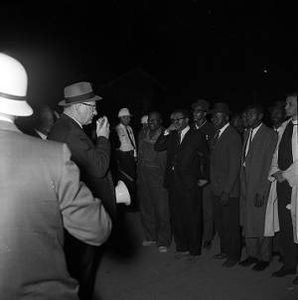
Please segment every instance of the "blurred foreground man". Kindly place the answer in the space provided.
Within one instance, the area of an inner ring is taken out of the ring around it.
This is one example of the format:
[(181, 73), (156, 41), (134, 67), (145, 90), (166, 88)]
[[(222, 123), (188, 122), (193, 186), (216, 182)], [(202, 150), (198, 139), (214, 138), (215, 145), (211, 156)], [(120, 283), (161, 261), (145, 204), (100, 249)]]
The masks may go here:
[(53, 299), (78, 300), (78, 283), (68, 273), (63, 250), (64, 238), (64, 228), (79, 240), (89, 244), (98, 246), (105, 242), (111, 231), (111, 220), (102, 205), (100, 200), (94, 198), (88, 188), (81, 182), (78, 168), (70, 159), (70, 152), (65, 144), (45, 141), (21, 133), (14, 124), (15, 120), (18, 116), (28, 116), (32, 114), (32, 110), (26, 101), (27, 81), (27, 74), (23, 66), (15, 59), (4, 54), (0, 54), (0, 187), (1, 191), (0, 204), (0, 290), (1, 300), (36, 299)]

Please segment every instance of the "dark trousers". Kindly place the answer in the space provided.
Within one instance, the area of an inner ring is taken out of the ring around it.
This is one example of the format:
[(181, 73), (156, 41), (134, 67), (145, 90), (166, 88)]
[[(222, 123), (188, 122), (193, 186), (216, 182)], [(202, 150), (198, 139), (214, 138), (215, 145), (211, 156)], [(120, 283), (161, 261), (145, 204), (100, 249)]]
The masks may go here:
[(277, 183), (278, 210), (279, 223), (280, 229), (279, 241), (282, 254), (284, 261), (284, 265), (286, 269), (296, 269), (297, 263), (297, 246), (294, 242), (293, 235), (293, 228), (292, 223), (291, 212), (285, 206), (291, 202), (291, 195), (292, 189), (289, 185), (287, 181), (281, 183)]
[(224, 207), (220, 201), (220, 197), (214, 195), (213, 198), (214, 208), (215, 226), (219, 236), (220, 240), (220, 248), (221, 252), (227, 254), (228, 259), (236, 260), (240, 260), (241, 250), (241, 238), (239, 220), (239, 198), (229, 198), (228, 202)]
[(102, 255), (101, 252), (101, 247), (92, 246), (84, 243), (71, 236), (68, 232), (65, 231), (65, 243), (64, 248), (67, 266), (69, 272), (72, 277), (79, 281), (79, 296), (80, 300), (91, 300), (93, 295), (94, 289), (94, 285), (99, 264)]
[(157, 168), (147, 167), (143, 166), (139, 168), (137, 190), (138, 188), (138, 195), (140, 203), (140, 212), (145, 238), (149, 241), (156, 241), (159, 246), (169, 246), (171, 242), (171, 231), (169, 214), (168, 191), (163, 186), (163, 176), (156, 171)]
[(173, 234), (177, 251), (189, 251), (193, 255), (201, 255), (202, 239), (202, 189), (195, 186), (193, 188), (187, 189), (183, 188), (182, 183), (173, 178), (170, 183), (169, 194), (169, 199), (171, 219), (173, 228)]
[(204, 241), (212, 241), (212, 240), (214, 236), (214, 226), (213, 205), (213, 198), (212, 193), (211, 186), (209, 183), (207, 186), (203, 187), (203, 237)]
[(126, 151), (128, 152), (121, 151), (117, 151), (118, 171), (118, 180), (122, 180), (126, 185), (129, 191), (131, 198), (131, 203), (128, 210), (138, 210), (139, 204), (137, 203), (136, 190), (136, 162), (133, 151)]

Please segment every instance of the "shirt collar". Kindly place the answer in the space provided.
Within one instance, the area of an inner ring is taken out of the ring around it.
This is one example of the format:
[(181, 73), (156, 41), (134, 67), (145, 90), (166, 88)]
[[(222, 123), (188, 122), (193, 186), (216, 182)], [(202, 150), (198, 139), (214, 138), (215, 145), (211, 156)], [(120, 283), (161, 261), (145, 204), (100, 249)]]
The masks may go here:
[(184, 136), (190, 128), (189, 124), (188, 126), (187, 126), (181, 131), (181, 135)]
[(0, 120), (5, 121), (12, 123), (14, 123), (12, 120), (4, 116), (0, 116)]
[(220, 130), (220, 136), (230, 124), (229, 122), (223, 126)]

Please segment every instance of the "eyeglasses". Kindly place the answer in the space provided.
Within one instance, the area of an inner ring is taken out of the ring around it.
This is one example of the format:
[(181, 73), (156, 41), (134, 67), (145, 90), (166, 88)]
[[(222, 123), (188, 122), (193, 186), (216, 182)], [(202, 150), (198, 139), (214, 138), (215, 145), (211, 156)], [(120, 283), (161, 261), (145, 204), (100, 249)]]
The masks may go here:
[(171, 121), (173, 122), (181, 120), (186, 118), (187, 117), (182, 117), (180, 118), (172, 118)]
[(89, 104), (85, 103), (80, 103), (83, 105), (91, 107), (93, 110), (96, 110), (96, 105)]

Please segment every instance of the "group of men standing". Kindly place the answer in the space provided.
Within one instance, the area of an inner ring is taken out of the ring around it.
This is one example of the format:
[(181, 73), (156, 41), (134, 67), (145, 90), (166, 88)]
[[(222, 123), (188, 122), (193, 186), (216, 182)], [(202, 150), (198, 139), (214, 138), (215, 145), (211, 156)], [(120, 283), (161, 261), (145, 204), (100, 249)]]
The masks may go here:
[[(213, 257), (224, 260), (223, 267), (232, 267), (238, 263), (244, 267), (253, 265), (253, 270), (261, 271), (267, 268), (272, 258), (272, 237), (279, 231), (279, 250), (284, 266), (271, 275), (278, 277), (296, 273), (297, 257), (296, 232), (297, 216), (296, 212), (297, 192), (297, 93), (288, 94), (283, 108), (287, 119), (278, 130), (268, 127), (264, 122), (264, 110), (260, 104), (249, 105), (245, 110), (245, 120), (247, 124), (242, 137), (230, 123), (231, 111), (226, 103), (216, 102), (211, 110), (207, 101), (202, 99), (192, 104), (192, 116), (185, 110), (176, 110), (171, 115), (171, 125), (166, 129), (161, 126), (161, 114), (153, 111), (148, 118), (148, 127), (139, 137), (138, 185), (140, 198), (140, 209), (145, 235), (144, 246), (158, 244), (160, 252), (166, 252), (170, 239), (162, 240), (159, 235), (170, 237), (168, 227), (160, 224), (169, 224), (175, 241), (177, 258), (186, 257), (188, 262), (196, 262), (201, 254), (202, 240), (204, 249), (209, 249), (215, 232), (220, 236), (220, 252)], [(169, 213), (160, 209), (165, 201), (168, 196)], [(245, 259), (241, 260), (243, 245), (247, 255)], [(289, 129), (292, 123), (294, 129), (288, 133)], [(206, 116), (212, 114), (210, 122)], [(149, 186), (154, 186), (151, 192)]]
[[(286, 99), (285, 111), (288, 118), (276, 132), (263, 123), (264, 110), (260, 105), (249, 105), (245, 111), (247, 127), (242, 138), (230, 122), (230, 110), (226, 103), (216, 102), (210, 110), (210, 104), (202, 99), (192, 104), (192, 116), (187, 110), (179, 109), (172, 112), (170, 127), (164, 128), (161, 114), (153, 110), (148, 116), (148, 126), (140, 131), (136, 140), (129, 123), (132, 116), (127, 108), (123, 108), (118, 112), (119, 123), (115, 129), (119, 144), (113, 150), (110, 141), (110, 123), (105, 115), (96, 121), (95, 140), (83, 131), (83, 126), (90, 124), (97, 113), (101, 97), (95, 95), (90, 82), (78, 82), (64, 88), (64, 100), (58, 102), (64, 111), (54, 123), (50, 117), (51, 129), (42, 127), (35, 131), (40, 139), (22, 134), (14, 124), (17, 117), (32, 115), (32, 109), (26, 101), (27, 83), (27, 74), (22, 64), (10, 56), (0, 53), (0, 117), (1, 163), (0, 184), (2, 193), (0, 216), (0, 278), (0, 295), (6, 295), (7, 300), (21, 298), (25, 295), (34, 295), (39, 298), (48, 297), (58, 299), (77, 299), (77, 292), (81, 300), (92, 299), (96, 274), (101, 257), (104, 243), (108, 238), (117, 219), (117, 205), (114, 182), (110, 168), (112, 150), (116, 151), (118, 178), (124, 181), (138, 203), (145, 237), (144, 246), (157, 245), (160, 252), (165, 253), (170, 245), (173, 237), (176, 245), (176, 258), (187, 258), (187, 262), (194, 263), (199, 259), (203, 247), (209, 250), (215, 231), (220, 237), (220, 252), (213, 257), (224, 260), (223, 267), (232, 267), (239, 262), (243, 266), (254, 265), (252, 270), (261, 271), (268, 267), (272, 254), (272, 236), (279, 230), (279, 248), (284, 266), (272, 275), (280, 277), (296, 273), (297, 262), (298, 224), (297, 203), (298, 197), (297, 92), (289, 94)], [(240, 262), (243, 236), (248, 257)], [(211, 123), (207, 117), (211, 112)], [(298, 285), (298, 277), (293, 281)]]

